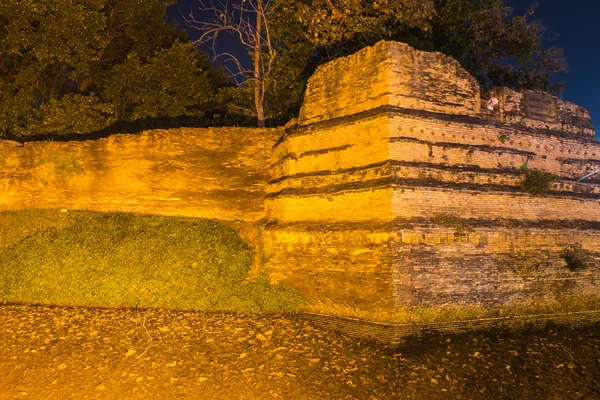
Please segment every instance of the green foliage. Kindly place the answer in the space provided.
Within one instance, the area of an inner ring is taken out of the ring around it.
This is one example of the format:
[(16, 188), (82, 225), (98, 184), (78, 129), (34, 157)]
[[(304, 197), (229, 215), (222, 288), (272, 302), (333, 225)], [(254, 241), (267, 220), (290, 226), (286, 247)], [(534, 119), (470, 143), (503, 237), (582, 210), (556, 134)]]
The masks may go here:
[(543, 40), (548, 37), (544, 27), (538, 22), (529, 20), (534, 11), (530, 10), (524, 15), (513, 15), (513, 10), (500, 0), (373, 1), (329, 0), (288, 1), (281, 9), (293, 11), (286, 23), (288, 37), (293, 39), (288, 46), (293, 47), (301, 43), (309, 43), (313, 50), (309, 55), (307, 70), (312, 71), (316, 65), (334, 58), (347, 55), (383, 39), (398, 40), (424, 51), (439, 51), (460, 61), (463, 67), (479, 80), (483, 91), (497, 86), (506, 86), (517, 90), (536, 89), (557, 93), (563, 89), (561, 84), (552, 85), (550, 81), (554, 73), (567, 70), (561, 49), (542, 47)]
[(293, 4), (297, 20), (302, 27), (304, 38), (316, 48), (324, 48), (350, 41), (357, 41), (362, 42), (369, 41), (376, 37), (382, 38), (389, 37), (398, 26), (409, 29), (418, 28), (424, 31), (429, 31), (429, 22), (435, 11), (433, 1), (399, 0), (360, 1), (350, 0), (312, 0), (310, 1), (298, 1)]
[(578, 244), (565, 248), (561, 254), (561, 258), (565, 261), (567, 268), (572, 271), (577, 271), (585, 269), (590, 265), (591, 259), (590, 253), (586, 251)]
[[(187, 44), (185, 35), (163, 21), (167, 5), (174, 1), (152, 0), (141, 2), (136, 0), (6, 0), (0, 4), (0, 104), (0, 136), (15, 136), (86, 133), (104, 128), (117, 121), (159, 117), (174, 117), (186, 115), (202, 116), (202, 108), (210, 101), (215, 81), (208, 62)], [(123, 88), (122, 93), (116, 93), (118, 88)]]
[(256, 112), (254, 102), (254, 92), (251, 85), (242, 85), (238, 86), (226, 86), (219, 88), (217, 96), (218, 100), (218, 103), (226, 105), (227, 112), (237, 116), (256, 117)]
[(504, 5), (502, 0), (437, 0), (436, 5), (436, 14), (432, 22), (433, 27), (429, 37), (432, 47), (459, 60), (464, 67), (479, 80), (483, 90), (496, 86), (506, 86), (515, 89), (536, 89), (558, 93), (562, 90), (562, 85), (550, 85), (550, 78), (554, 73), (567, 70), (561, 48), (542, 49), (543, 39), (548, 37), (544, 27), (537, 21), (530, 22), (529, 17), (535, 13), (531, 8), (523, 15), (513, 15), (513, 9)]
[(525, 177), (520, 186), (523, 191), (535, 195), (543, 195), (549, 193), (552, 189), (552, 183), (556, 178), (553, 174), (538, 170), (532, 169), (527, 169), (526, 167), (521, 169), (523, 169), (525, 173)]
[(53, 97), (33, 111), (32, 118), (27, 126), (16, 131), (25, 136), (29, 132), (37, 134), (51, 134), (55, 133), (68, 134), (74, 134), (99, 130), (115, 121), (115, 108), (113, 104), (101, 102), (94, 94), (88, 95), (84, 95), (72, 93), (68, 93), (60, 98)]
[(21, 211), (0, 213), (0, 234), (3, 238), (0, 248), (0, 299), (7, 301), (15, 301), (96, 306), (138, 306), (230, 311), (291, 311), (301, 302), (301, 298), (282, 287), (270, 285), (265, 275), (260, 275), (255, 282), (246, 285), (240, 284), (247, 276), (252, 260), (252, 252), (234, 230), (211, 221), (192, 218), (176, 218), (122, 214), (109, 214), (86, 212)]
[(191, 43), (176, 42), (171, 48), (161, 50), (146, 62), (142, 61), (136, 53), (130, 52), (126, 60), (112, 69), (111, 78), (106, 87), (104, 95), (106, 100), (115, 106), (117, 110), (117, 120), (133, 120), (156, 117), (161, 117), (195, 115), (201, 115), (202, 111), (199, 106), (211, 99), (212, 89), (208, 77), (208, 71), (202, 70), (200, 56)]

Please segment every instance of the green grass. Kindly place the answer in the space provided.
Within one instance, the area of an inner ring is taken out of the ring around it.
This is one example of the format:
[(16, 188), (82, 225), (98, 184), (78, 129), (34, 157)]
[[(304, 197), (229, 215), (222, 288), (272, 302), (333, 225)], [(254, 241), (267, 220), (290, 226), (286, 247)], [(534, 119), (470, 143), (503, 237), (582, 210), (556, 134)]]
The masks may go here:
[(212, 221), (192, 218), (149, 216), (119, 213), (73, 212), (31, 210), (23, 211), (0, 212), (0, 300), (7, 302), (20, 302), (64, 305), (173, 308), (220, 311), (258, 312), (263, 311), (293, 311), (303, 301), (299, 296), (283, 287), (269, 284), (265, 274), (261, 275), (252, 283), (243, 286), (242, 281), (246, 278), (252, 262), (252, 251), (239, 237), (235, 230)]

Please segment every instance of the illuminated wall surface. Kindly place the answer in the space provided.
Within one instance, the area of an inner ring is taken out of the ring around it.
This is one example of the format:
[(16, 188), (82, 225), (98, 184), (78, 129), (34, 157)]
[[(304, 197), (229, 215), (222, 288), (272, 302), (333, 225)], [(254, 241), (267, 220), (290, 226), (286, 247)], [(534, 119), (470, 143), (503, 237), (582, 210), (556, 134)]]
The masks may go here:
[[(600, 174), (577, 184), (576, 180), (600, 167), (600, 143), (594, 140), (594, 130), (587, 110), (543, 93), (496, 90), (497, 105), (493, 111), (487, 109), (476, 81), (456, 61), (441, 54), (416, 51), (403, 43), (382, 42), (321, 66), (310, 80), (298, 121), (282, 130), (238, 128), (157, 130), (135, 135), (117, 135), (95, 141), (17, 143), (0, 140), (0, 209), (63, 208), (194, 216), (225, 221), (267, 221), (261, 237), (272, 280), (290, 285), (311, 299), (355, 305), (366, 310), (394, 310), (400, 307), (480, 306), (492, 310), (507, 306), (552, 302), (558, 304), (600, 297), (600, 185)], [(550, 193), (536, 196), (521, 189), (525, 164), (528, 171), (540, 170), (556, 174)], [(583, 268), (568, 269), (564, 254), (574, 254), (585, 260)]]
[[(600, 143), (593, 139), (594, 130), (587, 110), (542, 93), (518, 93), (504, 88), (495, 92), (499, 104), (490, 112), (482, 102), (478, 83), (453, 60), (439, 53), (419, 52), (401, 43), (381, 42), (355, 54), (321, 66), (309, 81), (306, 96), (296, 126), (289, 129), (273, 151), (272, 178), (265, 201), (268, 219), (278, 223), (269, 225), (262, 236), (274, 280), (291, 283), (313, 298), (388, 310), (400, 307), (481, 306), (491, 310), (507, 306), (547, 302), (573, 302), (575, 298), (598, 298), (600, 231), (600, 176), (581, 184), (573, 181), (600, 167)], [(558, 175), (549, 194), (537, 197), (520, 189), (524, 163), (529, 170), (543, 170)], [(586, 268), (571, 272), (562, 256), (567, 248), (587, 259)]]
[(0, 209), (42, 208), (55, 209), (60, 208), (191, 216), (229, 221), (256, 221), (264, 215), (263, 199), (265, 187), (269, 179), (268, 165), (271, 149), (281, 135), (281, 131), (276, 129), (228, 128), (209, 129), (193, 128), (148, 131), (141, 134), (119, 134), (93, 141), (49, 142), (27, 142), (23, 144), (0, 140)]

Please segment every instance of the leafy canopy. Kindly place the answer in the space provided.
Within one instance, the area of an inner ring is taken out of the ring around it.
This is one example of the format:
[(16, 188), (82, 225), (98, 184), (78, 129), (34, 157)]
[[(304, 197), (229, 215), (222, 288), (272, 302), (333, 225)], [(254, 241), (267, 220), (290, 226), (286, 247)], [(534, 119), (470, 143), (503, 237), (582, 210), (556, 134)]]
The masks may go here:
[(281, 53), (291, 55), (271, 77), (273, 83), (267, 95), (267, 101), (271, 110), (277, 110), (285, 99), (286, 110), (298, 109), (306, 80), (318, 65), (334, 58), (347, 55), (383, 39), (403, 41), (420, 50), (439, 51), (460, 61), (464, 68), (478, 79), (483, 91), (498, 86), (506, 86), (517, 90), (534, 89), (557, 93), (562, 90), (562, 83), (552, 84), (552, 78), (555, 73), (567, 70), (561, 49), (544, 46), (545, 41), (552, 38), (547, 30), (537, 21), (529, 21), (535, 10), (529, 9), (525, 15), (514, 15), (514, 11), (501, 0), (294, 0), (282, 2), (272, 24), (278, 32), (277, 38), (282, 45)]
[(22, 136), (40, 134), (79, 134), (101, 129), (117, 121), (131, 121), (144, 118), (202, 115), (204, 105), (210, 102), (214, 90), (208, 58), (192, 48), (184, 32), (179, 32), (163, 20), (167, 6), (175, 0), (3, 0), (0, 5), (0, 103), (4, 105), (0, 110), (0, 136)]

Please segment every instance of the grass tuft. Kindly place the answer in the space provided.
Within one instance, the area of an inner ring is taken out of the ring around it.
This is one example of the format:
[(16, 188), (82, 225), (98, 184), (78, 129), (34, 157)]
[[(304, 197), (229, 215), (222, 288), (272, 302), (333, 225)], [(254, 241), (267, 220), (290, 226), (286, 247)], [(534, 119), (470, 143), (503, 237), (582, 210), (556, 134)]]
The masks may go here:
[(544, 195), (548, 193), (552, 190), (552, 184), (556, 178), (553, 174), (549, 173), (540, 170), (530, 169), (526, 168), (522, 168), (525, 174), (525, 177), (521, 183), (521, 188), (524, 192), (529, 193), (533, 195)]
[(457, 233), (465, 233), (472, 232), (473, 228), (466, 220), (459, 217), (455, 215), (446, 213), (440, 213), (432, 216), (431, 221), (433, 223), (444, 227), (451, 228), (455, 229)]
[(572, 271), (578, 271), (586, 269), (592, 261), (591, 255), (586, 251), (578, 244), (565, 248), (561, 254), (561, 258), (565, 261), (567, 268)]

